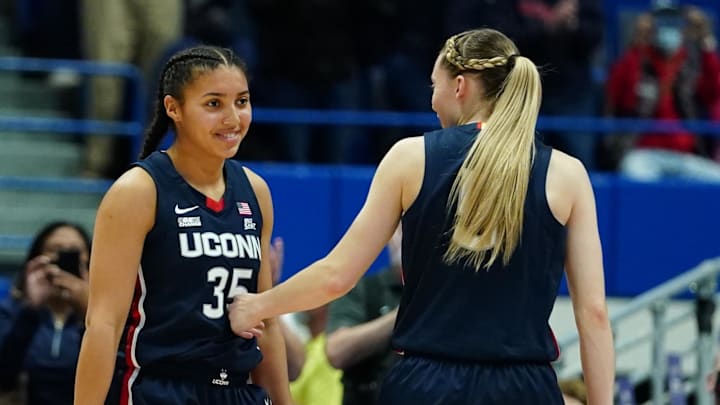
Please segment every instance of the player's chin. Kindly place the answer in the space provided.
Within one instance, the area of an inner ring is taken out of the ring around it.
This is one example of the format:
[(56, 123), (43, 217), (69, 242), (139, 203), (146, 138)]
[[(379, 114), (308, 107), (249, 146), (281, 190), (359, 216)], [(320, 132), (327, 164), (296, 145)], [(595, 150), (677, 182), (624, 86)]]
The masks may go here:
[(226, 158), (231, 158), (235, 156), (238, 152), (239, 148), (239, 143), (238, 145), (230, 149), (226, 152)]
[(229, 145), (227, 144), (222, 147), (218, 152), (222, 157), (226, 159), (233, 158), (238, 152), (241, 142), (242, 139), (238, 140), (235, 144)]

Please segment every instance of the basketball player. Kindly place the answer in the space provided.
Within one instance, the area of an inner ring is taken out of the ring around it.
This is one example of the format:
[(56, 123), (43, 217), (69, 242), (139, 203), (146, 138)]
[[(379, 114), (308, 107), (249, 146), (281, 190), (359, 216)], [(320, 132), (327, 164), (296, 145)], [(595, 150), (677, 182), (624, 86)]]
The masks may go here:
[[(275, 320), (265, 320), (265, 331), (255, 330), (256, 339), (245, 339), (232, 333), (226, 310), (229, 297), (239, 293), (264, 291), (272, 286), (268, 255), (274, 213), (268, 186), (259, 176), (232, 160), (248, 130), (252, 116), (245, 65), (231, 50), (202, 46), (178, 52), (167, 62), (161, 76), (154, 119), (148, 130), (140, 160), (113, 184), (99, 207), (94, 234), (87, 328), (81, 350), (76, 383), (76, 404), (108, 403), (153, 404), (271, 404), (286, 404), (290, 401), (284, 344)], [(176, 140), (167, 151), (154, 151), (170, 126), (177, 132)], [(108, 395), (114, 368), (116, 377)]]
[(388, 372), (377, 402), (387, 404), (562, 404), (562, 396), (551, 363), (559, 353), (548, 321), (565, 267), (580, 336), (582, 363), (590, 404), (611, 404), (613, 397), (614, 361), (612, 337), (606, 309), (602, 263), (593, 192), (586, 170), (578, 160), (535, 141), (535, 127), (541, 100), (541, 85), (536, 65), (520, 55), (514, 43), (497, 30), (483, 29), (456, 34), (447, 40), (436, 61), (431, 77), (433, 85), (432, 105), (444, 129), (399, 141), (379, 164), (365, 204), (343, 238), (329, 254), (280, 285), (261, 294), (239, 296), (230, 307), (232, 330), (246, 336), (263, 318), (319, 306), (348, 292), (385, 246), (402, 216), (404, 290), (391, 343), (403, 358)]

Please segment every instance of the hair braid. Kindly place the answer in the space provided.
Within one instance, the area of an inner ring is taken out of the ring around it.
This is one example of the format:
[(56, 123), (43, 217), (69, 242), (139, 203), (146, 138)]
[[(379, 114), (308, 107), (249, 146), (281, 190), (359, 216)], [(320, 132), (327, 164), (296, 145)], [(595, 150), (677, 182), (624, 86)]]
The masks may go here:
[(447, 39), (445, 46), (445, 59), (451, 64), (456, 67), (460, 70), (465, 70), (464, 65), (464, 58), (460, 54), (457, 48), (456, 42), (457, 34)]
[(500, 56), (487, 59), (469, 59), (463, 64), (464, 70), (482, 70), (495, 67), (507, 65), (508, 61), (508, 57)]
[(143, 145), (139, 158), (139, 159), (143, 159), (149, 156), (152, 152), (156, 150), (159, 145), (161, 140), (168, 130), (170, 124), (170, 120), (165, 111), (163, 100), (164, 96), (161, 86), (155, 101), (154, 113), (152, 121), (145, 133)]
[(445, 59), (451, 64), (461, 71), (474, 70), (478, 71), (490, 68), (501, 66), (508, 64), (510, 57), (504, 56), (498, 56), (490, 58), (481, 58), (483, 59), (473, 58), (467, 59), (463, 56), (458, 48), (457, 39), (457, 35), (451, 37), (446, 41), (445, 48)]

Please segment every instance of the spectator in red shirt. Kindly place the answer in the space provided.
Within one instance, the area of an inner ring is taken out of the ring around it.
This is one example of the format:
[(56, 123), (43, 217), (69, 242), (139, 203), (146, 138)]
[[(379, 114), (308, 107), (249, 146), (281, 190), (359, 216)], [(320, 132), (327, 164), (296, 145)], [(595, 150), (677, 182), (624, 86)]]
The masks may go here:
[[(631, 46), (612, 67), (607, 86), (607, 100), (610, 114), (622, 117), (651, 118), (672, 121), (707, 118), (713, 106), (720, 101), (720, 58), (715, 51), (716, 42), (706, 16), (696, 6), (684, 9), (666, 8), (656, 10), (651, 14), (641, 14), (636, 21), (635, 36)], [(656, 179), (672, 175), (720, 180), (720, 167), (715, 167), (714, 163), (698, 156), (705, 153), (696, 135), (685, 130), (679, 129), (669, 134), (649, 133), (640, 135), (635, 143), (636, 148), (625, 156), (621, 165), (623, 172), (639, 179)]]

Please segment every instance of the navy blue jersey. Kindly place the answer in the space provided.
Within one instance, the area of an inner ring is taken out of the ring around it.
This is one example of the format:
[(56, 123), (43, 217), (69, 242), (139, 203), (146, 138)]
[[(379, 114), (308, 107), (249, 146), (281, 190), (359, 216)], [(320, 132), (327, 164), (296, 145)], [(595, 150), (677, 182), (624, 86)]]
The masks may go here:
[(224, 385), (228, 375), (245, 375), (261, 361), (262, 357), (254, 339), (247, 340), (237, 336), (231, 331), (226, 308), (229, 296), (245, 292), (257, 292), (258, 275), (260, 267), (262, 218), (260, 208), (250, 183), (241, 165), (237, 161), (227, 160), (224, 167), (226, 188), (222, 201), (214, 202), (188, 184), (175, 169), (168, 155), (163, 152), (156, 152), (137, 164), (152, 176), (157, 190), (156, 222), (145, 240), (134, 298), (121, 347), (126, 363), (126, 388), (130, 386), (136, 374), (155, 369), (192, 369), (198, 372), (208, 371), (218, 378), (217, 385)]
[(455, 208), (448, 209), (448, 197), (459, 168), (479, 131), (475, 123), (426, 133), (424, 178), (418, 197), (402, 218), (403, 233), (402, 254), (405, 286), (392, 343), (396, 349), (419, 355), (464, 361), (495, 363), (547, 362), (556, 359), (559, 351), (548, 323), (563, 272), (566, 243), (566, 230), (554, 217), (547, 202), (545, 184), (551, 149), (537, 141), (525, 204), (522, 238), (508, 265), (504, 267), (501, 256), (488, 270), (474, 268), (463, 263), (449, 265), (442, 259), (449, 245)]

